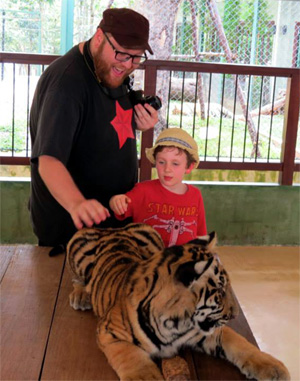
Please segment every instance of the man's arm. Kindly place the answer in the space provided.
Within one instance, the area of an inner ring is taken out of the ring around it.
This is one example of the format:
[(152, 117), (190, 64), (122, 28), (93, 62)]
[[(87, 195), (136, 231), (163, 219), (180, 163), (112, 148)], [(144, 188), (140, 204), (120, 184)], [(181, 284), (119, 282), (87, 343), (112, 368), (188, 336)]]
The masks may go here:
[(84, 225), (91, 227), (94, 223), (98, 224), (110, 216), (109, 211), (100, 203), (94, 199), (86, 200), (74, 182), (69, 172), (62, 162), (51, 156), (43, 155), (39, 157), (39, 173), (51, 194), (61, 206), (69, 212), (77, 229), (81, 229)]

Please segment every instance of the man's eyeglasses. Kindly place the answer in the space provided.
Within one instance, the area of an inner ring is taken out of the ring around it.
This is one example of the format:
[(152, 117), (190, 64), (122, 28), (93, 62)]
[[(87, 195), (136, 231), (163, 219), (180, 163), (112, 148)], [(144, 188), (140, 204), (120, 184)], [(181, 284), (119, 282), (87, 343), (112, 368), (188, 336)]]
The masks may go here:
[(115, 53), (115, 59), (121, 62), (126, 62), (130, 60), (131, 59), (133, 64), (137, 65), (146, 61), (148, 57), (147, 56), (145, 52), (144, 55), (140, 56), (141, 55), (132, 55), (128, 53), (118, 51), (114, 46), (108, 37), (106, 33), (104, 33), (105, 37)]

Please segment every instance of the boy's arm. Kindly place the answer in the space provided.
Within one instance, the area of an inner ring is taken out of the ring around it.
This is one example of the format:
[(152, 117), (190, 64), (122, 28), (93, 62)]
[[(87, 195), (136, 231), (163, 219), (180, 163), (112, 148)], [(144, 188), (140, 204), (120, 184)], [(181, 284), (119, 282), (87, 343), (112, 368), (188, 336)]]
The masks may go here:
[(142, 183), (136, 183), (134, 188), (124, 194), (116, 195), (111, 198), (108, 204), (115, 214), (115, 217), (119, 220), (124, 220), (125, 218), (132, 217), (134, 222), (142, 222), (137, 219), (136, 213), (144, 206), (143, 197), (144, 194), (143, 189), (144, 189)]
[(128, 205), (131, 201), (131, 200), (128, 196), (124, 194), (119, 194), (121, 195), (116, 195), (110, 198), (109, 205), (113, 212), (117, 215), (123, 215), (126, 213), (128, 209)]
[(201, 193), (200, 193), (199, 197), (198, 210), (198, 220), (197, 235), (200, 236), (207, 235), (207, 231), (206, 220), (205, 212), (203, 200)]

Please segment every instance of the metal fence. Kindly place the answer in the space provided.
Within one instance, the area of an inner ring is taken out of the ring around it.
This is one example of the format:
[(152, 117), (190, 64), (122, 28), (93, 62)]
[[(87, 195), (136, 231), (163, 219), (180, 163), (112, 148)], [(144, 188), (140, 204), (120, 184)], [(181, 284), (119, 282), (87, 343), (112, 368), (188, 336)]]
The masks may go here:
[[(180, 127), (192, 134), (198, 143), (201, 158), (200, 169), (212, 169), (280, 171), (280, 184), (292, 184), (294, 171), (300, 171), (300, 143), (297, 134), (299, 119), (300, 89), (300, 71), (296, 69), (289, 69), (228, 64), (212, 64), (170, 61), (160, 61), (150, 60), (136, 72), (134, 80), (135, 88), (143, 88), (146, 94), (157, 94), (162, 98), (163, 104), (155, 131), (155, 135), (163, 128)], [(31, 151), (29, 132), (29, 111), (35, 87), (40, 74), (48, 64), (58, 56), (29, 55), (0, 53), (0, 62), (3, 67), (4, 76), (1, 82), (1, 92), (0, 135), (1, 139), (0, 154), (2, 164), (28, 164)], [(141, 181), (151, 177), (151, 167), (145, 158), (144, 149), (153, 144), (153, 130), (143, 134), (140, 143), (140, 167)], [(253, 92), (258, 94), (259, 103), (253, 102)], [(268, 86), (268, 97), (264, 90)]]

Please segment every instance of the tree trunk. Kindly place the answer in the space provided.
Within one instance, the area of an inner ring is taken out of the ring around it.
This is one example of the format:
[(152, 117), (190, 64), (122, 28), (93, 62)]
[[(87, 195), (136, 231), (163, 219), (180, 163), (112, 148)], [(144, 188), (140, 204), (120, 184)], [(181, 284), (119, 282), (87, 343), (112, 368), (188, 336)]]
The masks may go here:
[(93, 35), (95, 33), (94, 26), (95, 13), (94, 12), (94, 0), (90, 0), (90, 7), (89, 5), (90, 11), (90, 35)]
[(113, 4), (114, 0), (109, 0), (108, 3), (107, 8), (111, 8)]
[[(172, 52), (173, 36), (173, 32), (177, 13), (181, 0), (165, 0), (162, 2), (153, 2), (153, 0), (146, 0), (142, 1), (136, 1), (134, 9), (142, 14), (150, 20), (150, 34), (149, 43), (155, 55), (150, 57), (153, 58), (159, 57), (160, 60), (170, 60)], [(159, 121), (155, 129), (155, 137), (166, 127), (166, 120), (165, 115), (167, 115), (168, 105), (169, 82), (171, 73), (161, 71), (157, 73), (157, 90), (156, 94), (149, 94), (152, 95), (158, 95), (162, 101), (162, 108), (159, 114)], [(143, 83), (139, 76), (138, 69), (135, 73), (135, 82), (138, 81)]]
[[(194, 0), (189, 0), (192, 18), (193, 41), (193, 49), (195, 57), (196, 62), (200, 61), (199, 57), (198, 48), (198, 30), (196, 17), (196, 13), (195, 4)], [(201, 119), (204, 120), (205, 118), (205, 106), (203, 90), (203, 80), (202, 75), (203, 74), (199, 73), (198, 74), (197, 94), (199, 101), (200, 107), (200, 111)]]

